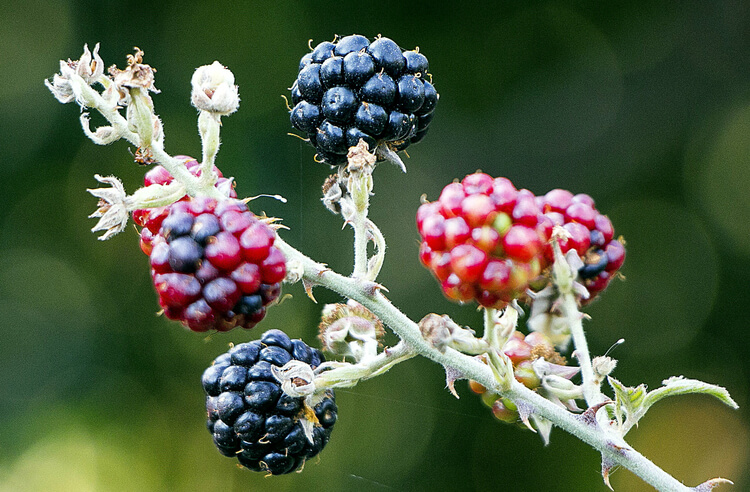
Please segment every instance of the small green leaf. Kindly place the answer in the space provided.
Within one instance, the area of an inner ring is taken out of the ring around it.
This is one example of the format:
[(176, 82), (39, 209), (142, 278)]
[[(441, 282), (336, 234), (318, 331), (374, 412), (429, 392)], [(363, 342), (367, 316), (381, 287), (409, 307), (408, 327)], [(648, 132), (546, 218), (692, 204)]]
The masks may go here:
[(643, 402), (643, 406), (647, 408), (663, 398), (676, 395), (693, 394), (706, 394), (717, 398), (724, 403), (734, 409), (739, 408), (736, 402), (730, 397), (728, 392), (725, 388), (715, 385), (692, 379), (687, 379), (681, 376), (675, 376), (662, 381), (663, 386), (648, 393)]
[(648, 393), (644, 383), (636, 387), (627, 387), (613, 377), (608, 377), (608, 381), (615, 393), (615, 416), (618, 421), (623, 437), (644, 416), (651, 406), (660, 400), (669, 396), (692, 394), (707, 394), (715, 397), (734, 409), (739, 407), (725, 388), (700, 381), (677, 376), (662, 381), (663, 386)]
[[(608, 381), (615, 393), (615, 410), (617, 419), (621, 427), (628, 429), (637, 423), (638, 416), (638, 411), (646, 397), (647, 391), (646, 385), (642, 384), (636, 387), (626, 387), (619, 381), (612, 377), (608, 377)], [(623, 435), (628, 432), (624, 430)]]

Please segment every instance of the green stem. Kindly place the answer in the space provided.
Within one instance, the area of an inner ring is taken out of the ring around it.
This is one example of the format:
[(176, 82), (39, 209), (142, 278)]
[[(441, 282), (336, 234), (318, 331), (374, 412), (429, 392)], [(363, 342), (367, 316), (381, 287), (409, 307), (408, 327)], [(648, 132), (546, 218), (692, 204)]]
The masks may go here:
[(578, 309), (578, 304), (573, 293), (565, 293), (561, 295), (559, 308), (562, 314), (565, 318), (572, 337), (575, 349), (574, 355), (578, 361), (581, 370), (583, 393), (584, 398), (589, 408), (606, 401), (607, 397), (601, 392), (600, 384), (596, 380), (582, 322), (582, 314)]
[(351, 222), (354, 232), (354, 269), (352, 276), (356, 278), (365, 278), (367, 274), (368, 259), (367, 252), (367, 229), (369, 201), (369, 191), (366, 184), (368, 176), (363, 173), (357, 179), (353, 180), (353, 185), (350, 191), (355, 209)]
[(286, 243), (279, 237), (275, 243), (289, 260), (297, 261), (304, 268), (304, 278), (309, 282), (320, 285), (361, 303), (374, 313), (417, 353), (445, 366), (454, 368), (466, 377), (475, 380), (487, 388), (517, 403), (523, 402), (531, 408), (534, 413), (545, 418), (595, 448), (612, 463), (627, 468), (660, 491), (690, 491), (687, 487), (632, 448), (621, 438), (607, 434), (596, 423), (592, 423), (561, 408), (514, 380), (507, 390), (503, 390), (489, 367), (476, 359), (448, 347), (443, 354), (430, 345), (422, 338), (418, 325), (399, 310), (379, 291), (377, 284), (343, 276), (314, 261)]
[(214, 113), (207, 111), (201, 111), (198, 120), (198, 125), (202, 143), (202, 161), (200, 167), (201, 171), (201, 175), (200, 179), (206, 187), (213, 187), (217, 177), (214, 172), (214, 164), (220, 143), (220, 116)]

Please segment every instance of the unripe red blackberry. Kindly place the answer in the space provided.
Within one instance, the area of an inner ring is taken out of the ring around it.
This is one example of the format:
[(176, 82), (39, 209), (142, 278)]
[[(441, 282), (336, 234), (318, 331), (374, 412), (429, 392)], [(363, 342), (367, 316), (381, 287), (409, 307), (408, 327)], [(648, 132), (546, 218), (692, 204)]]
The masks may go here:
[[(546, 217), (556, 225), (562, 226), (572, 236), (559, 242), (563, 255), (574, 248), (585, 264), (578, 271), (579, 277), (587, 288), (590, 295), (588, 299), (583, 300), (581, 304), (587, 304), (606, 288), (612, 278), (622, 265), (625, 258), (625, 249), (622, 240), (614, 238), (614, 228), (608, 217), (597, 211), (594, 200), (587, 194), (574, 195), (567, 190), (555, 189), (542, 196), (536, 198), (537, 203)], [(547, 260), (552, 261), (553, 257), (552, 245), (547, 245), (544, 252)]]
[(270, 226), (250, 212), (244, 203), (229, 199), (218, 202), (213, 198), (200, 197), (180, 201), (168, 207), (168, 214), (160, 220), (160, 227), (155, 235), (147, 225), (141, 235), (148, 238), (152, 279), (159, 298), (159, 303), (168, 318), (179, 321), (193, 331), (206, 331), (212, 329), (227, 331), (237, 326), (249, 329), (263, 319), (266, 307), (279, 297), (280, 285), (286, 274), (285, 257), (274, 245), (275, 233)]
[(454, 300), (463, 301), (475, 300), (485, 307), (501, 307), (524, 293), (530, 282), (538, 277), (545, 266), (544, 248), (551, 235), (552, 224), (541, 212), (532, 193), (525, 189), (517, 190), (507, 178), (493, 178), (483, 173), (475, 173), (445, 187), (437, 201), (423, 204), (417, 211), (417, 226), (422, 239), (420, 259), (439, 281), (446, 296)]
[[(280, 285), (286, 273), (285, 259), (281, 251), (273, 246), (276, 235), (269, 225), (251, 213), (245, 204), (234, 200), (236, 193), (229, 187), (229, 199), (220, 201), (203, 196), (193, 198), (188, 196), (166, 207), (133, 211), (134, 220), (143, 227), (140, 236), (141, 249), (149, 256), (152, 279), (165, 315), (170, 319), (178, 321), (191, 330), (201, 332), (209, 330), (227, 331), (238, 326), (250, 329), (263, 319), (266, 307), (277, 299), (280, 293)], [(167, 184), (175, 179), (162, 166), (156, 166), (145, 175), (144, 185)], [(199, 162), (187, 156), (178, 156), (193, 175), (200, 176)], [(219, 177), (216, 187), (228, 187), (232, 183), (213, 167)]]
[(301, 59), (297, 78), (292, 86), (290, 120), (293, 127), (307, 135), (311, 144), (316, 148), (318, 158), (332, 165), (345, 164), (348, 147), (357, 145), (361, 138), (367, 143), (372, 153), (379, 144), (388, 145), (393, 151), (400, 151), (424, 138), (433, 117), (438, 95), (428, 71), (428, 58), (416, 51), (404, 51), (388, 38), (380, 37), (371, 42), (362, 35), (350, 35), (332, 42), (322, 42)]
[[(269, 330), (258, 340), (237, 345), (214, 360), (212, 365), (202, 374), (202, 385), (206, 394), (207, 427), (219, 452), (228, 457), (237, 459), (241, 465), (251, 470), (265, 472), (275, 475), (290, 473), (300, 468), (306, 460), (316, 456), (328, 442), (338, 415), (333, 390), (328, 390), (309, 401), (302, 397), (292, 397), (284, 392), (281, 384), (274, 375), (273, 368), (279, 368), (293, 360), (301, 361), (314, 369), (326, 360), (323, 355), (300, 340), (292, 340), (280, 330)], [(306, 433), (305, 424), (309, 427)]]

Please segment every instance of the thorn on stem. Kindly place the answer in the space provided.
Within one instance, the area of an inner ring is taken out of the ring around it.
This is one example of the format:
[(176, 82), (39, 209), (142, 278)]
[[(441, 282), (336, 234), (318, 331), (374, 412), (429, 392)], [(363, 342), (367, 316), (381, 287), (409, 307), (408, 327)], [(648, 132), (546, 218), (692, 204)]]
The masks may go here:
[(596, 413), (603, 407), (610, 404), (614, 404), (614, 402), (610, 400), (607, 400), (586, 409), (583, 414), (576, 416), (577, 419), (590, 426), (597, 427), (599, 425), (596, 419)]
[(614, 491), (614, 490), (610, 482), (610, 474), (617, 468), (614, 462), (602, 455), (602, 471), (601, 471), (604, 483), (610, 490)]
[(714, 488), (722, 484), (735, 485), (732, 481), (723, 478), (717, 477), (718, 478), (711, 479), (691, 489), (696, 492), (710, 492)]

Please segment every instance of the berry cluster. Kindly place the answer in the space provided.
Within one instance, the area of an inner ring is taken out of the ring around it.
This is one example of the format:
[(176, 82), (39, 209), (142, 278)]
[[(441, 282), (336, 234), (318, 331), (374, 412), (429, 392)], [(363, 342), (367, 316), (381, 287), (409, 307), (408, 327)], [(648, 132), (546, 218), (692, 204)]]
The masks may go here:
[[(589, 195), (583, 194), (573, 195), (569, 190), (555, 189), (543, 196), (537, 197), (537, 203), (545, 215), (553, 224), (561, 226), (572, 236), (561, 241), (560, 246), (563, 254), (574, 248), (585, 264), (578, 270), (578, 275), (588, 289), (590, 297), (581, 303), (586, 304), (595, 298), (599, 292), (603, 291), (624, 262), (625, 250), (622, 240), (614, 239), (614, 229), (610, 219), (596, 210), (594, 201)], [(551, 245), (547, 245), (545, 253), (547, 259), (552, 262), (553, 256)]]
[(286, 273), (285, 257), (274, 245), (275, 233), (269, 226), (250, 212), (244, 203), (229, 199), (220, 201), (206, 197), (184, 198), (170, 206), (138, 213), (136, 221), (143, 226), (141, 233), (141, 247), (149, 257), (153, 282), (165, 315), (170, 319), (179, 321), (191, 330), (200, 332), (210, 330), (227, 331), (240, 325), (248, 330), (264, 318), (266, 307), (280, 296), (280, 284)]
[[(532, 364), (536, 359), (541, 358), (552, 364), (565, 365), (567, 360), (556, 352), (551, 341), (543, 334), (539, 332), (532, 332), (525, 336), (520, 331), (515, 331), (503, 347), (502, 352), (512, 361), (515, 379), (528, 388), (534, 390), (540, 387), (541, 382), (539, 377), (533, 369)], [(494, 393), (488, 392), (486, 388), (474, 380), (470, 380), (469, 385), (473, 392), (482, 395), (482, 402), (492, 409), (493, 415), (499, 420), (512, 423), (517, 422), (519, 417), (517, 408), (513, 402)]]
[(332, 165), (345, 164), (348, 148), (357, 144), (361, 138), (367, 143), (371, 152), (382, 142), (399, 152), (423, 138), (433, 117), (438, 95), (428, 76), (428, 62), (426, 57), (417, 51), (403, 51), (392, 39), (380, 37), (371, 42), (362, 35), (350, 35), (333, 42), (322, 42), (301, 59), (297, 78), (291, 89), (293, 108), (290, 115), (291, 124), (298, 130), (305, 133), (316, 150), (319, 158)]
[(437, 201), (421, 205), (417, 212), (417, 226), (421, 236), (420, 259), (439, 281), (446, 296), (457, 301), (477, 300), (484, 307), (502, 307), (511, 300), (521, 297), (529, 286), (539, 287), (540, 276), (551, 264), (554, 258), (550, 239), (553, 226), (562, 226), (572, 237), (560, 241), (562, 253), (575, 249), (584, 263), (577, 273), (591, 294), (584, 304), (590, 301), (605, 288), (624, 261), (625, 251), (622, 241), (614, 239), (614, 229), (609, 219), (597, 211), (592, 198), (584, 194), (574, 195), (568, 191), (557, 189), (537, 198), (528, 189), (517, 190), (508, 179), (491, 177), (483, 173), (475, 173), (445, 187)]
[(417, 213), (417, 226), (422, 239), (420, 259), (439, 281), (446, 296), (457, 301), (477, 300), (484, 307), (501, 307), (524, 293), (530, 282), (538, 277), (546, 265), (544, 249), (552, 233), (552, 222), (542, 214), (532, 192), (525, 189), (517, 190), (507, 178), (493, 178), (483, 173), (475, 173), (445, 187), (437, 201), (421, 205)]
[[(284, 392), (271, 370), (272, 366), (281, 367), (293, 359), (309, 364), (313, 369), (325, 360), (322, 354), (299, 340), (292, 340), (280, 330), (269, 330), (257, 341), (239, 344), (215, 359), (212, 365), (203, 373), (202, 384), (206, 394), (207, 426), (219, 451), (227, 457), (237, 457), (240, 464), (253, 471), (264, 471), (274, 475), (289, 473), (298, 469), (306, 460), (318, 454), (327, 443), (337, 418), (337, 409), (333, 392), (328, 389), (313, 409), (301, 398), (291, 397)], [(308, 438), (302, 420), (312, 423), (312, 439)]]

